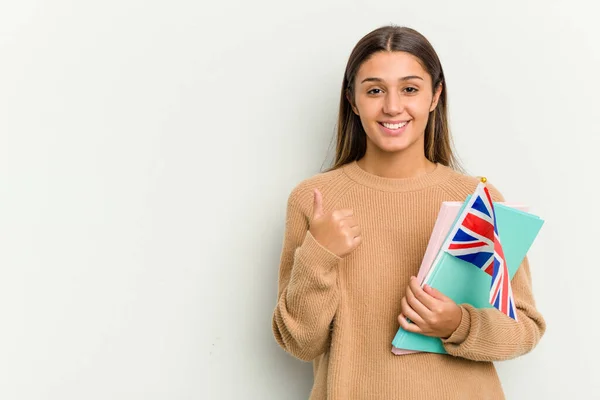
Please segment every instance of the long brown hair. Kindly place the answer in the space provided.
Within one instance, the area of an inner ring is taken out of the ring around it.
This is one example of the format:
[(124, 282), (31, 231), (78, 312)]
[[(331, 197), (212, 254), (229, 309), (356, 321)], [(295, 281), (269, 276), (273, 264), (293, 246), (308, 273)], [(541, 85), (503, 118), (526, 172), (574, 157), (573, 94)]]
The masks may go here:
[(458, 170), (461, 169), (454, 154), (447, 116), (448, 107), (447, 100), (447, 88), (441, 63), (433, 47), (425, 37), (414, 29), (390, 25), (379, 28), (369, 33), (358, 42), (352, 51), (347, 64), (341, 89), (337, 131), (336, 155), (330, 171), (363, 157), (366, 151), (366, 136), (359, 117), (353, 112), (352, 105), (347, 98), (354, 99), (354, 81), (360, 66), (375, 53), (385, 51), (389, 52), (400, 51), (411, 54), (419, 59), (422, 65), (431, 78), (433, 91), (442, 84), (442, 91), (437, 106), (430, 114), (425, 130), (424, 145), (426, 158), (432, 162), (439, 163)]

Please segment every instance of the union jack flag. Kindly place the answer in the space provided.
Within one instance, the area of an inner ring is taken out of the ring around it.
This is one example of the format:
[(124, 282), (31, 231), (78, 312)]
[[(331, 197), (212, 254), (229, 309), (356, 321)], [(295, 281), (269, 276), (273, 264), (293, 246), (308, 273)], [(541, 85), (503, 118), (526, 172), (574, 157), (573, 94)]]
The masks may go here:
[(493, 203), (487, 187), (482, 181), (477, 187), (462, 213), (458, 218), (456, 225), (450, 236), (446, 251), (450, 254), (474, 265), (492, 276), (489, 301), (491, 305), (510, 317), (517, 320), (517, 316), (508, 269), (498, 232), (495, 212)]

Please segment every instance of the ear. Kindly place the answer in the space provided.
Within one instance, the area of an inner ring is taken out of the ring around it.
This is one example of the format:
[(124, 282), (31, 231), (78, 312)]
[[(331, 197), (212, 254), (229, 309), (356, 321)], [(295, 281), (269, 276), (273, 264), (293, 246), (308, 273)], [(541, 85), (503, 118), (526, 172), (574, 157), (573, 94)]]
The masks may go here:
[(440, 96), (442, 92), (443, 88), (443, 84), (441, 81), (440, 83), (436, 89), (436, 90), (433, 97), (432, 102), (430, 109), (430, 112), (434, 111), (438, 104)]
[(359, 114), (357, 107), (356, 107), (349, 89), (346, 89), (345, 91), (345, 95), (347, 100), (351, 106), (353, 111), (356, 115), (360, 115)]

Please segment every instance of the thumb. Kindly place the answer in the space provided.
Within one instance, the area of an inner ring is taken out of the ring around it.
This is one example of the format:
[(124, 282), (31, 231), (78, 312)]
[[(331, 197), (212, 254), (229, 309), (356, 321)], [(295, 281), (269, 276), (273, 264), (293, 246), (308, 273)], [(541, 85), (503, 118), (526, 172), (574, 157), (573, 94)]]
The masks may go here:
[(423, 286), (424, 291), (431, 296), (439, 300), (444, 301), (448, 300), (450, 299), (438, 290), (426, 284), (426, 285)]
[(314, 189), (314, 194), (313, 215), (313, 219), (320, 218), (323, 214), (322, 194), (321, 193), (318, 189)]

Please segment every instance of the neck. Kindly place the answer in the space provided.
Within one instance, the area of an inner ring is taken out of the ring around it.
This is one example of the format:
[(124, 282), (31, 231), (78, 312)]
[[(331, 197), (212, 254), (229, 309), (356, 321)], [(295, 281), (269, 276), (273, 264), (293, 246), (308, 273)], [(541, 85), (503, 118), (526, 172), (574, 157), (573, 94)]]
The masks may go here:
[(377, 154), (367, 151), (364, 157), (358, 160), (357, 164), (365, 171), (381, 177), (399, 179), (416, 177), (430, 172), (435, 168), (435, 164), (428, 160), (423, 153), (419, 154), (410, 154), (379, 152)]

